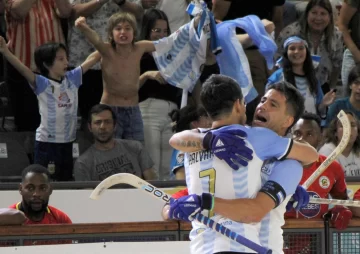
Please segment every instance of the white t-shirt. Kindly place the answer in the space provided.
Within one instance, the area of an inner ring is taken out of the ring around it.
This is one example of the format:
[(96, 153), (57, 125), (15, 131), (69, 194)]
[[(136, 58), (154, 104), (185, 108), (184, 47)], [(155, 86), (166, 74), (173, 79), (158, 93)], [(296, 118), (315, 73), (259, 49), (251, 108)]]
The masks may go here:
[[(360, 176), (360, 157), (356, 155), (352, 150), (351, 153), (346, 157), (342, 154), (337, 157), (337, 159), (336, 159), (343, 168), (346, 177)], [(319, 153), (325, 156), (329, 156), (336, 147), (333, 143), (326, 143), (320, 148)]]
[(55, 143), (66, 143), (74, 141), (76, 137), (77, 118), (78, 100), (78, 89), (82, 83), (82, 69), (80, 66), (70, 71), (66, 72), (65, 76), (61, 82), (50, 79), (41, 75), (36, 75), (35, 87), (34, 92), (37, 96), (39, 104), (39, 109), (41, 117), (41, 122), (36, 131), (36, 141)]

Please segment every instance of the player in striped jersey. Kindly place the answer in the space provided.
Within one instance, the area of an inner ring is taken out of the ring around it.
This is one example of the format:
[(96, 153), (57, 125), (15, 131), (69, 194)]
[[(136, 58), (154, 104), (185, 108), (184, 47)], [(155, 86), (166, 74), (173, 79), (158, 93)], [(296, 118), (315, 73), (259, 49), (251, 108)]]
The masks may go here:
[(36, 64), (40, 74), (35, 74), (18, 59), (9, 49), (3, 37), (0, 37), (0, 53), (26, 78), (38, 99), (41, 118), (41, 122), (36, 131), (35, 154), (35, 163), (47, 167), (50, 161), (55, 162), (55, 170), (53, 178), (60, 181), (67, 181), (72, 179), (73, 160), (72, 151), (72, 143), (75, 139), (77, 122), (78, 90), (82, 83), (82, 75), (100, 59), (100, 55), (96, 53), (91, 54), (81, 65), (71, 71), (67, 71), (68, 63), (66, 46), (60, 43), (47, 43), (37, 48), (34, 55)]
[[(201, 97), (202, 103), (209, 115), (214, 121), (212, 130), (206, 134), (203, 144), (207, 147), (212, 147), (214, 153), (208, 150), (188, 153), (185, 160), (186, 180), (190, 195), (179, 199), (170, 205), (169, 217), (186, 220), (200, 210), (211, 210), (202, 212), (206, 215), (211, 216), (216, 213), (212, 219), (255, 242), (260, 244), (259, 233), (261, 224), (252, 222), (259, 222), (263, 216), (273, 208), (282, 203), (288, 193), (293, 193), (301, 178), (302, 168), (300, 164), (293, 160), (284, 161), (285, 167), (292, 167), (292, 178), (287, 179), (287, 185), (280, 186), (277, 182), (270, 180), (261, 188), (262, 183), (260, 170), (264, 160), (272, 158), (282, 159), (285, 157), (297, 159), (304, 158), (307, 150), (308, 162), (316, 160), (317, 156), (316, 150), (298, 143), (291, 147), (291, 139), (279, 137), (276, 133), (264, 128), (253, 128), (236, 125), (245, 123), (245, 109), (241, 92), (237, 83), (231, 79), (220, 75), (213, 75), (203, 86)], [(190, 235), (192, 253), (254, 253), (251, 250), (206, 228), (200, 224), (193, 222), (193, 229)], [(240, 140), (235, 137), (229, 139), (224, 136), (217, 138), (216, 134), (225, 130), (235, 133), (246, 133), (246, 145), (253, 149), (255, 153), (252, 161), (244, 167), (230, 163), (235, 170), (230, 169), (224, 160), (218, 158), (223, 156), (226, 151), (232, 150)], [(282, 128), (288, 129), (303, 111), (303, 100), (300, 94), (292, 87), (283, 83), (279, 87), (286, 87), (288, 92), (295, 101), (295, 107), (291, 107), (289, 116), (284, 110), (284, 120), (278, 122)], [(181, 144), (176, 147), (184, 151), (182, 144), (186, 145), (196, 143), (196, 139), (189, 143), (179, 139), (175, 143)], [(212, 146), (206, 146), (208, 136), (211, 141)], [(280, 107), (279, 102), (273, 101), (270, 103)], [(237, 204), (240, 199), (241, 207)], [(216, 196), (214, 201), (212, 195)]]

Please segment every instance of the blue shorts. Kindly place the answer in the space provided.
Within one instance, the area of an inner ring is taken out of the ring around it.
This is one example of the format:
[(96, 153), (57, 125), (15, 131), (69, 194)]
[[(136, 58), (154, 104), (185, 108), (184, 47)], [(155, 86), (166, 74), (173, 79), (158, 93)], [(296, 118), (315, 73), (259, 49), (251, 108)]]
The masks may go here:
[(65, 143), (54, 143), (35, 141), (34, 162), (35, 164), (39, 164), (47, 168), (48, 168), (50, 162), (53, 162), (55, 165), (55, 172), (49, 170), (50, 175), (53, 180), (60, 181), (71, 181), (73, 178), (73, 142)]
[(110, 106), (114, 112), (117, 118), (115, 134), (115, 138), (120, 139), (124, 139), (135, 140), (139, 141), (144, 144), (144, 130), (142, 117), (141, 112), (139, 106), (119, 107), (121, 106)]

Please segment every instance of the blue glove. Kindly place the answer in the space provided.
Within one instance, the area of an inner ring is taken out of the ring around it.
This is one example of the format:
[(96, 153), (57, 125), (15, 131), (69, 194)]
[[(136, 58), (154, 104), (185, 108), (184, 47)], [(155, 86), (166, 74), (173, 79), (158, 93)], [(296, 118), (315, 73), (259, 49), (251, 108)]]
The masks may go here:
[(194, 220), (196, 214), (200, 212), (205, 209), (207, 210), (211, 210), (213, 206), (214, 201), (213, 200), (213, 195), (208, 193), (204, 193), (200, 196), (195, 194), (184, 196), (176, 200), (174, 199), (170, 200), (169, 218), (174, 219), (186, 221), (190, 221)]
[(230, 125), (217, 129), (209, 131), (205, 136), (203, 140), (203, 147), (208, 150), (212, 150), (215, 156), (222, 160), (225, 160), (228, 165), (235, 170), (238, 170), (240, 166), (247, 166), (249, 161), (253, 159), (253, 150), (246, 146), (244, 139), (247, 137), (247, 133), (239, 129), (238, 125)]
[(291, 199), (288, 203), (286, 207), (286, 210), (289, 211), (293, 208), (295, 208), (296, 211), (298, 211), (302, 208), (306, 207), (308, 205), (310, 197), (309, 196), (308, 192), (300, 185), (298, 185), (296, 190)]

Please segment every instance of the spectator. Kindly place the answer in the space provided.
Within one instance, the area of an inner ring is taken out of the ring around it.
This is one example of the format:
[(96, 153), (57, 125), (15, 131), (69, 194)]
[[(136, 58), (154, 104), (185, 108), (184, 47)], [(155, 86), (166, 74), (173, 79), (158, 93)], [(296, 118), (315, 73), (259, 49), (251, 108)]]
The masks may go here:
[(277, 39), (277, 43), (279, 50), (279, 54), (282, 55), (284, 50), (283, 46), (284, 42), (288, 37), (296, 35), (305, 38), (309, 46), (309, 49), (312, 55), (317, 55), (321, 57), (319, 64), (316, 68), (316, 76), (325, 94), (331, 89), (336, 87), (338, 80), (342, 61), (343, 47), (342, 33), (335, 27), (333, 13), (333, 9), (329, 0), (310, 0), (306, 8), (304, 15), (296, 22), (284, 28)]
[[(266, 19), (272, 21), (275, 25), (275, 38), (279, 33), (283, 26), (283, 6), (286, 0), (270, 0), (266, 1), (260, 0), (254, 1), (245, 1), (247, 2), (236, 0), (232, 1), (222, 0), (217, 0), (213, 2), (213, 12), (216, 19), (225, 21), (226, 20), (231, 20), (244, 17), (248, 15), (255, 15), (261, 19)], [(265, 93), (265, 85), (270, 74), (265, 59), (258, 50), (257, 46), (252, 46), (244, 50), (244, 51), (248, 59), (254, 87), (258, 93), (258, 97), (249, 103), (247, 105), (246, 116), (247, 114), (248, 123), (251, 123), (254, 115), (255, 109), (261, 98)], [(240, 29), (236, 29), (237, 33), (245, 33)]]
[(48, 205), (50, 195), (52, 194), (52, 188), (49, 182), (50, 179), (48, 171), (45, 167), (37, 164), (33, 164), (24, 169), (22, 176), (22, 182), (20, 183), (19, 192), (22, 197), (22, 201), (18, 203), (11, 205), (10, 208), (22, 211), (27, 217), (25, 224), (71, 224), (72, 222), (66, 214), (60, 210), (54, 207)]
[[(138, 4), (134, 3), (130, 0), (125, 1), (119, 0), (69, 0), (74, 6), (74, 11), (73, 15), (69, 21), (68, 48), (69, 48), (69, 66), (72, 68), (79, 66), (86, 58), (90, 54), (95, 51), (94, 47), (89, 43), (81, 32), (74, 27), (74, 22), (77, 17), (82, 16), (86, 17), (88, 22), (105, 42), (108, 38), (106, 30), (107, 21), (112, 14), (119, 12), (130, 12), (134, 14), (137, 20), (141, 20), (143, 13), (142, 7)], [(93, 68), (83, 75), (83, 82), (84, 86), (79, 87), (79, 111), (82, 118), (82, 129), (87, 130), (87, 119), (88, 113), (91, 107), (99, 103), (102, 95), (102, 76), (100, 66), (100, 64), (96, 64)]]
[[(348, 199), (345, 178), (343, 170), (339, 163), (334, 160), (329, 166), (314, 182), (307, 190), (310, 197), (317, 198), (332, 198), (344, 200)], [(316, 219), (322, 219), (325, 214), (333, 215), (332, 226), (334, 226), (338, 229), (345, 229), (347, 226), (351, 218), (351, 212), (345, 207), (341, 206), (337, 206), (329, 211), (329, 205), (309, 204), (297, 212), (291, 207), (285, 215), (285, 218)], [(322, 142), (321, 129), (320, 125), (321, 120), (317, 115), (305, 112), (297, 122), (292, 129), (293, 138), (294, 140), (307, 142), (312, 146), (317, 149)], [(283, 250), (285, 254), (300, 253), (308, 253), (312, 248), (314, 240), (315, 241), (310, 234), (292, 234), (287, 237), (287, 248)], [(327, 158), (324, 156), (319, 154), (319, 159), (315, 162), (309, 165), (304, 166), (302, 179), (299, 184), (303, 184), (316, 170), (323, 162)]]
[(343, 57), (343, 61), (341, 73), (343, 89), (343, 95), (348, 95), (346, 88), (348, 85), (348, 81), (347, 79), (351, 70), (355, 65), (355, 64), (360, 62), (360, 25), (359, 27), (360, 19), (360, 0), (346, 0), (342, 2), (338, 24), (340, 30), (343, 34), (344, 44), (345, 42), (346, 48)]
[(296, 36), (292, 36), (285, 40), (283, 47), (285, 48), (282, 60), (282, 67), (270, 76), (267, 85), (276, 83), (284, 79), (295, 86), (301, 93), (305, 100), (305, 111), (320, 115), (324, 120), (326, 117), (327, 107), (333, 103), (336, 95), (333, 89), (324, 95), (316, 78), (311, 56), (309, 51), (307, 42), (301, 38)]
[(347, 97), (338, 99), (330, 106), (328, 112), (327, 111), (326, 125), (324, 126), (329, 126), (330, 122), (335, 118), (336, 118), (337, 114), (342, 110), (350, 111), (354, 113), (359, 120), (360, 118), (360, 65), (356, 65), (351, 71), (349, 74), (348, 79), (348, 93), (351, 96)]
[[(173, 122), (173, 131), (176, 133), (186, 130), (201, 128), (210, 128), (212, 122), (209, 118), (206, 112), (202, 107), (198, 109), (194, 106), (188, 105), (180, 110), (175, 110), (170, 113), (170, 116)], [(174, 149), (171, 158), (171, 163), (170, 165), (171, 173), (175, 175), (176, 180), (185, 180), (184, 159), (184, 152)]]
[(114, 136), (116, 121), (116, 116), (109, 105), (102, 104), (98, 104), (91, 109), (89, 115), (89, 128), (94, 137), (95, 143), (76, 160), (74, 168), (75, 181), (100, 181), (114, 174), (121, 173), (130, 173), (138, 176), (146, 180), (152, 180), (156, 179), (156, 174), (153, 168), (152, 168), (154, 164), (146, 151), (140, 142), (132, 140), (115, 140)]
[[(59, 18), (68, 18), (73, 8), (67, 0), (5, 0), (5, 10), (7, 33), (7, 40), (10, 41), (10, 49), (14, 54), (27, 67), (34, 71), (36, 70), (35, 61), (33, 57), (35, 49), (41, 45), (50, 42), (64, 43), (65, 41)], [(35, 131), (40, 123), (40, 117), (37, 100), (33, 92), (26, 79), (11, 64), (7, 64), (7, 82), (9, 91), (9, 95), (16, 124), (18, 131)]]
[[(360, 137), (359, 133), (360, 129), (360, 123), (354, 113), (350, 111), (345, 111), (349, 119), (351, 128), (351, 133), (349, 141), (347, 145), (342, 154), (337, 157), (337, 160), (343, 168), (346, 177), (360, 176)], [(336, 147), (339, 143), (342, 137), (343, 133), (343, 129), (341, 123), (338, 119), (333, 119), (329, 126), (325, 132), (325, 144), (320, 148), (319, 153), (328, 156)]]
[(192, 1), (190, 0), (138, 0), (142, 5), (144, 9), (154, 8), (158, 9), (162, 11), (166, 14), (169, 19), (169, 23), (170, 29), (173, 33), (177, 30), (183, 25), (189, 22), (190, 21), (190, 17), (186, 11), (188, 4)]
[(90, 55), (86, 61), (72, 71), (67, 71), (68, 64), (66, 47), (60, 43), (48, 43), (38, 47), (35, 52), (35, 59), (37, 67), (41, 74), (35, 74), (10, 52), (6, 44), (4, 39), (0, 36), (0, 52), (29, 83), (34, 92), (38, 97), (41, 116), (41, 123), (36, 132), (36, 136), (34, 162), (47, 167), (51, 161), (55, 164), (55, 169), (52, 176), (55, 180), (62, 181), (67, 181), (72, 179), (73, 160), (72, 151), (73, 153), (72, 144), (76, 137), (77, 113), (77, 91), (82, 83), (81, 77), (86, 71), (100, 59), (100, 55), (96, 53)]
[(10, 208), (0, 208), (0, 225), (19, 225), (23, 224), (26, 220), (27, 219), (25, 215), (22, 211)]
[[(160, 180), (169, 180), (169, 168), (172, 149), (169, 144), (169, 139), (172, 137), (170, 112), (177, 109), (180, 105), (181, 89), (175, 87), (166, 83), (159, 72), (153, 56), (149, 53), (145, 53), (142, 58), (140, 64), (140, 71), (141, 75), (139, 79), (140, 88), (139, 93), (139, 104), (142, 116), (144, 127), (145, 147), (150, 156), (154, 161), (154, 168), (159, 170), (158, 175)], [(146, 11), (143, 18), (142, 39), (147, 40), (155, 41), (170, 35), (169, 23), (166, 14), (160, 10), (151, 8)]]

